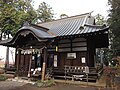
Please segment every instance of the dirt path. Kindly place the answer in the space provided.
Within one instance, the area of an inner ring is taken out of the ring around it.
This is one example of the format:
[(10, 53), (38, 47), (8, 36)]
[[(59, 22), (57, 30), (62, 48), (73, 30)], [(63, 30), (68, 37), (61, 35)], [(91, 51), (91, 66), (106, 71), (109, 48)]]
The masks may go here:
[(5, 82), (0, 82), (0, 90), (115, 90), (113, 89), (102, 89), (101, 87), (101, 89), (97, 87), (87, 86), (76, 85), (70, 84), (57, 84), (54, 86), (45, 88), (41, 88), (28, 84), (21, 82), (23, 83), (12, 81), (3, 81)]
[(13, 81), (0, 81), (0, 90), (13, 90), (15, 88), (20, 87), (26, 84), (26, 83), (17, 82)]
[[(19, 87), (17, 87), (11, 90), (99, 90), (95, 87), (82, 87), (78, 85), (73, 85), (63, 84), (59, 84), (55, 86), (45, 88), (41, 88), (34, 86), (33, 86), (26, 84), (26, 85)], [(1, 90), (1, 89), (0, 88), (0, 90)]]

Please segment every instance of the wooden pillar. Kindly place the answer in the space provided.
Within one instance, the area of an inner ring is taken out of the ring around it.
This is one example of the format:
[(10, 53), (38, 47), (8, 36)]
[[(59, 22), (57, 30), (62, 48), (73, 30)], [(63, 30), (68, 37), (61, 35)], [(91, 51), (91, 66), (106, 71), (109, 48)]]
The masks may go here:
[(47, 48), (45, 46), (44, 51), (44, 59), (42, 69), (42, 76), (41, 80), (44, 81), (45, 79), (45, 73), (46, 67), (47, 55)]
[(18, 58), (16, 58), (17, 62), (16, 61), (17, 66), (16, 64), (17, 70), (17, 78), (19, 75), (19, 62), (21, 58), (21, 50), (18, 49)]
[(72, 39), (70, 39), (70, 43), (71, 53), (72, 51)]
[(95, 47), (94, 42), (95, 42), (93, 37), (88, 37), (87, 42), (87, 53), (88, 57), (87, 66), (92, 67), (94, 67), (95, 63), (94, 62), (95, 57), (94, 59), (95, 49)]

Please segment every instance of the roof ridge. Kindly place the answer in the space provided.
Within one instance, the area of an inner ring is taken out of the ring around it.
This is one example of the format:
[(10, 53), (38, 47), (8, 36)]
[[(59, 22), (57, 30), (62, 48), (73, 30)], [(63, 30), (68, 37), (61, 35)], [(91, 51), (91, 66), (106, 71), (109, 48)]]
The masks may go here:
[[(39, 27), (37, 28), (43, 28), (43, 30), (41, 29), (40, 30), (47, 32), (49, 34), (53, 36), (56, 36), (54, 33), (50, 32), (48, 28), (34, 24), (32, 24), (30, 25), (34, 28)], [(34, 26), (35, 26), (36, 27), (34, 27)]]
[(68, 17), (59, 19), (53, 20), (54, 21), (42, 22), (38, 23), (37, 25), (45, 23), (48, 23), (56, 21), (68, 19), (81, 16), (90, 15), (90, 17), (92, 12), (88, 12), (90, 13), (86, 13), (78, 15)]
[(45, 27), (37, 25), (38, 24), (30, 24), (30, 26), (35, 27), (41, 28), (46, 30), (43, 31), (48, 31), (49, 29)]
[(86, 24), (83, 26), (95, 27), (99, 28), (103, 28), (107, 27), (106, 24), (100, 25), (94, 25), (90, 24)]

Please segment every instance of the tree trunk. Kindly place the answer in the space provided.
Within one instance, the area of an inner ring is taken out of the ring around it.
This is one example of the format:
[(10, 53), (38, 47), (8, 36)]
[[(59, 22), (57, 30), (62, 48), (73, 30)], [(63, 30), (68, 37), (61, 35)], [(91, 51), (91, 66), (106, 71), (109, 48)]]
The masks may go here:
[(6, 50), (6, 58), (5, 65), (5, 69), (6, 71), (8, 67), (9, 69), (9, 47), (7, 47)]

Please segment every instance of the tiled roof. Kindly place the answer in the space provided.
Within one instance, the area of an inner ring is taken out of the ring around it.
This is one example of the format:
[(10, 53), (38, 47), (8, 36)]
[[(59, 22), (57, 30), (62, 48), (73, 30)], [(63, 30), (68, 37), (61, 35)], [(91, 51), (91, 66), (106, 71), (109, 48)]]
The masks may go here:
[(93, 25), (85, 24), (83, 29), (81, 31), (80, 29), (78, 33), (75, 34), (82, 34), (89, 33), (93, 33), (97, 32), (104, 31), (108, 30), (108, 26), (107, 28), (106, 25)]
[[(91, 13), (88, 13), (80, 15), (70, 17), (57, 20), (49, 22), (47, 22), (38, 24), (36, 25), (41, 26), (49, 29), (49, 31), (53, 33), (57, 36), (63, 36), (70, 35), (81, 34), (85, 33), (96, 32), (100, 30), (105, 29), (105, 26), (104, 28), (102, 27), (91, 26), (89, 25), (94, 25), (95, 21), (95, 19), (89, 14)], [(81, 27), (84, 27), (82, 30)]]
[(70, 35), (79, 34), (80, 31), (81, 33), (80, 28), (80, 27), (87, 23), (88, 24), (92, 24), (93, 26), (94, 22), (94, 18), (92, 16), (91, 17), (89, 13), (81, 15), (65, 18), (49, 22), (43, 23), (38, 24), (38, 26), (40, 26), (48, 28), (50, 32), (54, 33), (55, 34), (57, 35), (55, 36), (63, 36)]
[(20, 33), (22, 30), (24, 33), (24, 30), (29, 30), (35, 34), (37, 36), (42, 39), (43, 37), (43, 39), (48, 38), (53, 38), (55, 36), (51, 34), (50, 35), (49, 31), (45, 30), (47, 31), (41, 29), (35, 28), (31, 26), (25, 26), (21, 28), (17, 33)]

